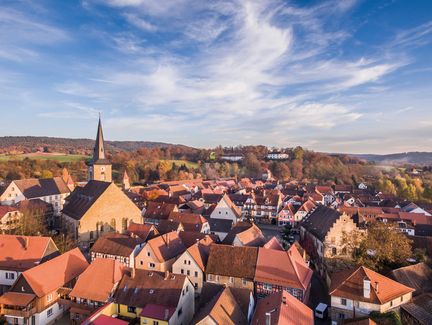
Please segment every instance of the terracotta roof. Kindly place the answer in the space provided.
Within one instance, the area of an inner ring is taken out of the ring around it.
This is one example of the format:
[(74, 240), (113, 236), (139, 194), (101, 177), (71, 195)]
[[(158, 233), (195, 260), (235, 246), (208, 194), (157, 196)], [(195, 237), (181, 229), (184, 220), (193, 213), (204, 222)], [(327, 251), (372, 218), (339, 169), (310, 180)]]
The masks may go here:
[[(384, 304), (403, 295), (414, 291), (414, 289), (401, 284), (367, 268), (362, 266), (361, 266), (356, 269), (342, 273), (335, 273), (332, 277), (332, 285), (329, 291), (329, 295), (377, 304)], [(369, 279), (371, 287), (370, 294), (370, 299), (363, 296), (363, 281), (365, 278)]]
[(158, 231), (160, 235), (166, 234), (170, 232), (177, 231), (181, 231), (183, 230), (183, 226), (181, 222), (172, 220), (164, 219), (159, 221), (157, 225), (157, 231)]
[(171, 212), (169, 215), (168, 220), (176, 221), (181, 223), (185, 231), (196, 231), (201, 232), (203, 225), (208, 222), (205, 218), (198, 214), (188, 213), (175, 212)]
[(35, 294), (31, 294), (19, 292), (7, 292), (0, 296), (0, 305), (5, 304), (3, 305), (15, 306), (24, 307), (26, 306), (37, 297), (36, 296)]
[(73, 289), (70, 294), (70, 296), (101, 302), (106, 302), (110, 297), (117, 284), (122, 278), (124, 270), (124, 266), (116, 260), (109, 259), (97, 258), (90, 265), (79, 277)]
[[(39, 297), (41, 297), (63, 286), (80, 275), (88, 266), (86, 259), (78, 248), (76, 248), (24, 272), (20, 275), (26, 280), (35, 294)], [(11, 291), (20, 290), (20, 288), (12, 287)]]
[(73, 219), (80, 220), (91, 207), (98, 199), (107, 189), (112, 183), (101, 181), (91, 180), (83, 187), (77, 187), (66, 200), (66, 203), (62, 211), (65, 214)]
[(427, 264), (423, 263), (419, 263), (417, 264), (399, 268), (392, 271), (389, 276), (398, 282), (415, 289), (417, 294), (423, 292), (432, 291), (432, 270)]
[(207, 194), (206, 193), (202, 196), (203, 198), (205, 203), (210, 204), (216, 204), (221, 200), (224, 195), (222, 194), (215, 194), (211, 193)]
[(231, 200), (227, 194), (225, 194), (222, 198), (231, 209), (237, 217), (238, 218), (240, 218), (242, 214), (240, 208), (235, 205)]
[(178, 197), (174, 197), (167, 195), (159, 195), (154, 201), (154, 202), (170, 204), (179, 205), (185, 203), (186, 201), (183, 197), (179, 196)]
[(222, 290), (207, 303), (197, 314), (194, 320), (194, 324), (198, 323), (207, 317), (210, 317), (215, 324), (228, 324), (239, 325), (248, 323), (247, 318), (242, 311), (241, 307), (237, 302), (230, 288), (228, 287)]
[(140, 238), (144, 240), (150, 239), (159, 234), (158, 233), (158, 232), (154, 225), (148, 224), (141, 224), (131, 221), (127, 229), (127, 232), (132, 235)]
[(263, 246), (265, 243), (265, 238), (263, 234), (259, 228), (254, 224), (251, 225), (253, 226), (244, 231), (237, 234), (236, 236), (241, 243), (245, 246), (251, 246), (256, 247)]
[(41, 263), (44, 257), (50, 242), (56, 248), (50, 237), (25, 236), (7, 235), (0, 235), (0, 269), (13, 269), (19, 271), (24, 271), (33, 267)]
[(314, 318), (312, 310), (300, 301), (287, 292), (283, 291), (274, 293), (258, 301), (256, 307), (254, 315), (250, 324), (257, 325), (267, 324), (266, 319), (268, 312), (271, 316), (271, 324), (288, 325), (310, 325), (314, 324)]
[(237, 234), (238, 234), (247, 230), (252, 227), (252, 223), (250, 222), (244, 221), (240, 221), (236, 223), (235, 223), (229, 231), (227, 235), (222, 242), (224, 244), (231, 245), (233, 242)]
[(167, 219), (170, 213), (176, 210), (177, 206), (174, 204), (162, 202), (150, 201), (148, 203), (143, 217), (146, 219), (146, 218), (155, 219)]
[(148, 241), (147, 243), (151, 248), (156, 257), (159, 262), (164, 262), (176, 257), (182, 254), (186, 249), (178, 234), (175, 232), (171, 232), (166, 234), (156, 237)]
[(191, 256), (197, 264), (202, 271), (205, 271), (205, 269), (207, 262), (209, 254), (210, 246), (213, 242), (212, 238), (208, 236), (191, 246), (187, 249), (187, 251)]
[(166, 307), (177, 307), (185, 281), (188, 281), (185, 275), (171, 274), (167, 275), (163, 273), (136, 269), (134, 277), (131, 272), (126, 272), (123, 277), (114, 296), (114, 300), (116, 303), (134, 307), (144, 308), (148, 304), (160, 305)]
[(254, 280), (256, 281), (278, 285), (285, 287), (294, 288), (305, 290), (309, 287), (313, 272), (307, 265), (298, 251), (296, 247), (293, 244), (288, 251), (284, 251), (261, 248), (259, 249), (255, 275)]
[(237, 247), (225, 245), (212, 244), (210, 248), (209, 258), (207, 264), (206, 273), (220, 275), (242, 278), (246, 278), (252, 280), (254, 277), (257, 260), (258, 248), (252, 247)]
[(128, 325), (129, 323), (130, 322), (126, 321), (101, 314), (102, 315), (100, 315), (88, 324), (89, 325)]
[(262, 247), (266, 249), (271, 249), (276, 250), (285, 251), (278, 239), (274, 236)]
[(55, 178), (37, 179), (31, 179), (15, 180), (14, 183), (27, 199), (35, 198), (53, 195), (57, 195), (70, 193), (70, 190), (67, 185), (61, 177), (53, 177)]
[(217, 235), (200, 233), (196, 232), (186, 231), (181, 231), (177, 233), (185, 246), (187, 248), (204, 239), (209, 240), (213, 242), (217, 242), (219, 238), (218, 237)]
[(12, 212), (18, 211), (18, 209), (14, 207), (10, 206), (0, 206), (0, 219), (7, 214), (7, 213)]
[(91, 248), (91, 252), (120, 256), (129, 257), (133, 252), (137, 245), (143, 244), (144, 240), (137, 238), (133, 238), (127, 235), (116, 233), (110, 233), (105, 234), (97, 239), (97, 240)]

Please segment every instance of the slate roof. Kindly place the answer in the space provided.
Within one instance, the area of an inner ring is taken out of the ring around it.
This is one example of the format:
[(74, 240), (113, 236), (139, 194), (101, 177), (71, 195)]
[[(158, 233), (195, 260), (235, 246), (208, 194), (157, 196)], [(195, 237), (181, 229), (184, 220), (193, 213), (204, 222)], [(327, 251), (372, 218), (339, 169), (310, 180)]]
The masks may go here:
[(420, 295), (414, 298), (413, 301), (403, 305), (401, 305), (401, 309), (409, 314), (422, 324), (432, 324), (432, 293), (428, 293)]
[(394, 270), (390, 272), (390, 277), (403, 284), (410, 287), (415, 289), (417, 294), (423, 292), (432, 292), (432, 270), (427, 264), (423, 263), (419, 263), (417, 264), (399, 268)]
[(77, 187), (67, 199), (66, 198), (66, 203), (62, 211), (65, 214), (73, 219), (80, 220), (91, 207), (98, 199), (107, 189), (112, 183), (101, 181), (94, 180), (90, 180), (84, 187)]
[(209, 223), (211, 232), (216, 232), (229, 233), (230, 229), (231, 231), (232, 224), (232, 220), (224, 219), (210, 218), (208, 219), (207, 219)]
[(334, 209), (321, 205), (319, 205), (310, 215), (306, 216), (301, 223), (301, 226), (305, 228), (309, 232), (322, 241), (324, 240), (326, 235), (333, 225), (340, 217), (342, 214)]
[(137, 245), (141, 244), (145, 241), (139, 238), (133, 238), (127, 235), (116, 233), (107, 233), (97, 239), (90, 251), (96, 253), (108, 254), (116, 256), (120, 256), (129, 257), (132, 253)]

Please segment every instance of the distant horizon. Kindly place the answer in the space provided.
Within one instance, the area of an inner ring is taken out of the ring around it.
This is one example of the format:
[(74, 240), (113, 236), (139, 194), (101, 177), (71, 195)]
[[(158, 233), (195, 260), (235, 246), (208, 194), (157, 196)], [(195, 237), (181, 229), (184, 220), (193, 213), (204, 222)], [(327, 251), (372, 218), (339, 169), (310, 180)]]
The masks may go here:
[(156, 142), (179, 143), (194, 147), (214, 147), (221, 143), (228, 145), (262, 143), (268, 146), (286, 147), (300, 145), (315, 151), (356, 153), (369, 152), (377, 154), (431, 150), (432, 104), (432, 30), (432, 1), (419, 1), (414, 4), (406, 1), (318, 0), (299, 1), (275, 0), (252, 1), (226, 0), (205, 1), (185, 0), (176, 1), (132, 0), (11, 1), (5, 0), (0, 8), (0, 110), (1, 114), (0, 135), (28, 134), (72, 138), (93, 138), (97, 116), (101, 112), (107, 137), (122, 141), (128, 139), (150, 139)]
[[(294, 148), (299, 146), (306, 150), (321, 153), (332, 155), (372, 155), (381, 156), (401, 154), (414, 153), (432, 153), (432, 151), (421, 151), (417, 150), (397, 152), (380, 153), (366, 152), (333, 152), (318, 150), (311, 149), (301, 145), (287, 146), (270, 146), (262, 144), (248, 144), (226, 145), (221, 144), (211, 147), (199, 147), (186, 144), (182, 143), (173, 143), (164, 141), (142, 140), (115, 140), (109, 139), (105, 137), (105, 142), (134, 142), (157, 143), (171, 145), (177, 145), (184, 146), (197, 149), (213, 149), (220, 145), (224, 148), (236, 147), (241, 146), (265, 146), (270, 149), (274, 148), (278, 149), (287, 148)], [(0, 135), (0, 138), (5, 137), (16, 137), (25, 138), (25, 137), (40, 138), (69, 139), (74, 140), (88, 140), (95, 141), (95, 139), (90, 137), (65, 137), (57, 136), (35, 135)]]

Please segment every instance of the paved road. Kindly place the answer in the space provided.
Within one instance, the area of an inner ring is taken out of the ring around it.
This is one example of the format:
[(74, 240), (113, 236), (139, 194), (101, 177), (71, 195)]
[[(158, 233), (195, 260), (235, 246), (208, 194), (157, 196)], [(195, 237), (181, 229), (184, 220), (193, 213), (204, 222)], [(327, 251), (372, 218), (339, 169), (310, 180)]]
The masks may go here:
[(282, 228), (277, 227), (276, 225), (266, 224), (257, 224), (257, 225), (260, 229), (265, 237), (268, 239), (272, 238), (273, 236), (280, 237), (280, 232)]
[[(321, 279), (315, 271), (312, 278), (311, 286), (310, 297), (308, 305), (313, 311), (319, 303), (322, 302), (330, 306), (330, 298), (329, 298), (327, 285)], [(331, 324), (330, 318), (323, 320), (315, 318), (315, 325), (324, 325)]]

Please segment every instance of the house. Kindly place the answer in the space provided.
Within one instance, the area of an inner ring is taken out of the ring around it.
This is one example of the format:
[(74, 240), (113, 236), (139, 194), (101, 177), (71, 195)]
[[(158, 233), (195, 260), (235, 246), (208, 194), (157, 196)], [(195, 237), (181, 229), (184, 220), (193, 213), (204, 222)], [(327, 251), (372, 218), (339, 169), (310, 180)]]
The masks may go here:
[(182, 224), (183, 231), (194, 231), (201, 232), (206, 234), (210, 234), (210, 227), (208, 221), (202, 216), (198, 214), (188, 213), (175, 212), (171, 212), (167, 220), (178, 222)]
[(47, 261), (59, 255), (58, 249), (53, 240), (49, 237), (30, 236), (0, 235), (0, 295), (12, 286), (21, 273)]
[(118, 186), (110, 182), (95, 180), (91, 180), (83, 187), (77, 187), (68, 198), (66, 203), (62, 211), (62, 217), (64, 225), (78, 242), (83, 243), (93, 243), (106, 232), (116, 232), (125, 233), (130, 222), (141, 223), (141, 212), (138, 208), (124, 193)]
[(185, 324), (189, 324), (192, 319), (194, 312), (194, 289), (189, 279), (184, 275), (172, 274), (168, 272), (164, 273), (137, 269), (137, 270), (132, 269), (125, 273), (119, 285), (114, 297), (114, 302), (118, 305), (118, 310), (117, 314), (125, 318), (132, 319), (140, 318), (140, 324), (151, 324), (158, 325), (166, 324), (170, 325)]
[(210, 248), (209, 256), (206, 271), (206, 277), (208, 282), (239, 288), (247, 288), (253, 291), (254, 287), (254, 278), (257, 260), (258, 248), (254, 247), (240, 247), (224, 245), (213, 244)]
[(263, 246), (266, 242), (265, 238), (263, 234), (259, 228), (253, 223), (243, 221), (237, 223), (233, 226), (228, 234), (222, 242), (223, 244), (237, 246), (249, 246), (256, 247)]
[(17, 228), (19, 224), (19, 222), (22, 216), (22, 214), (16, 207), (8, 206), (0, 206), (0, 233), (3, 233)]
[(90, 265), (78, 278), (72, 290), (69, 294), (68, 299), (63, 299), (60, 303), (70, 308), (70, 318), (71, 324), (79, 324), (91, 314), (98, 309), (110, 301), (124, 273), (125, 266), (117, 260), (97, 258)]
[(271, 151), (273, 152), (268, 153), (266, 157), (269, 160), (284, 160), (289, 159), (289, 154), (285, 152), (279, 151)]
[(283, 291), (275, 292), (262, 299), (258, 300), (252, 320), (251, 325), (307, 325), (314, 325), (314, 316), (312, 310), (300, 301), (287, 292)]
[(238, 162), (243, 160), (244, 159), (244, 155), (240, 153), (239, 154), (231, 153), (227, 153), (220, 156), (221, 160), (224, 160), (234, 162)]
[(15, 180), (10, 183), (0, 197), (0, 203), (4, 205), (12, 205), (24, 200), (29, 200), (40, 199), (53, 205), (55, 215), (59, 215), (65, 203), (65, 199), (71, 192), (67, 184), (62, 177), (53, 177), (55, 178), (35, 179), (31, 179)]
[(235, 223), (241, 219), (242, 215), (241, 211), (231, 200), (227, 194), (224, 194), (220, 200), (218, 202), (210, 215), (210, 219), (219, 219), (230, 220), (234, 223)]
[(359, 230), (352, 218), (345, 213), (341, 213), (331, 208), (320, 205), (301, 222), (300, 227), (300, 235), (302, 247), (304, 248), (315, 264), (323, 277), (325, 275), (326, 267), (325, 259), (330, 258), (350, 257), (352, 253), (345, 242), (345, 237), (359, 231)]
[(199, 302), (199, 308), (193, 320), (193, 324), (220, 324), (245, 325), (249, 324), (255, 303), (252, 291), (247, 289), (229, 287), (225, 287), (221, 285), (206, 283), (203, 289), (203, 293)]
[(427, 325), (432, 324), (432, 307), (431, 309), (432, 301), (432, 293), (425, 293), (414, 297), (412, 301), (407, 303), (400, 306), (400, 313), (402, 324), (412, 324)]
[(146, 241), (155, 237), (159, 235), (159, 234), (155, 226), (151, 224), (144, 224), (134, 223), (132, 220), (129, 225), (127, 229), (127, 232), (131, 237), (143, 239), (141, 240)]
[(149, 201), (143, 213), (144, 222), (148, 224), (153, 224), (157, 225), (161, 220), (166, 220), (172, 212), (178, 212), (177, 204), (167, 203), (163, 202)]
[(263, 248), (276, 250), (285, 251), (285, 250), (279, 240), (274, 236), (263, 246)]
[(206, 236), (191, 246), (187, 248), (187, 250), (177, 258), (177, 260), (173, 263), (172, 268), (173, 273), (187, 275), (194, 286), (195, 292), (197, 295), (200, 294), (205, 280), (205, 270), (207, 263), (209, 254), (210, 246), (213, 242), (212, 238), (210, 236)]
[(177, 232), (173, 231), (154, 238), (150, 240), (146, 243), (138, 254), (135, 259), (135, 264), (136, 268), (163, 272), (167, 271), (171, 271), (172, 266), (178, 256), (184, 253), (186, 249), (182, 241)]
[(397, 309), (404, 304), (411, 301), (413, 289), (384, 276), (365, 267), (361, 266), (353, 270), (346, 270), (334, 274), (332, 278), (332, 284), (328, 294), (331, 296), (331, 320), (341, 325), (345, 319), (364, 317), (369, 315), (373, 310), (382, 313)]
[(282, 227), (289, 224), (289, 225), (294, 226), (295, 222), (295, 217), (294, 219), (295, 213), (295, 208), (293, 204), (294, 203), (287, 203), (285, 206), (280, 209), (277, 215), (277, 225), (281, 227)]
[(263, 297), (275, 292), (288, 292), (293, 296), (306, 304), (308, 301), (312, 276), (313, 272), (305, 262), (294, 244), (286, 251), (277, 250), (265, 248), (259, 248), (254, 279), (255, 283), (256, 293), (259, 297)]
[(97, 310), (84, 320), (81, 324), (84, 325), (129, 325), (129, 322), (118, 318), (118, 306), (114, 302), (110, 302), (105, 305)]
[(432, 269), (426, 263), (422, 262), (416, 264), (403, 267), (396, 269), (391, 271), (389, 276), (396, 281), (403, 284), (407, 286), (415, 289), (414, 295), (416, 296), (426, 292), (432, 292)]
[(294, 220), (296, 224), (297, 224), (302, 221), (305, 216), (315, 209), (317, 205), (313, 200), (309, 199), (307, 200), (306, 200), (296, 212), (294, 216)]
[(138, 252), (143, 245), (145, 241), (139, 238), (129, 237), (131, 236), (115, 233), (107, 233), (99, 238), (92, 247), (90, 251), (91, 260), (93, 261), (99, 258), (103, 258), (110, 259), (118, 261), (125, 266), (130, 267), (135, 267), (135, 257)]
[(210, 233), (219, 237), (220, 240), (223, 240), (228, 234), (232, 227), (233, 223), (231, 220), (219, 219), (207, 219), (208, 222), (210, 226)]
[(0, 314), (4, 315), (9, 324), (30, 324), (41, 325), (50, 324), (62, 317), (65, 310), (64, 306), (59, 303), (62, 297), (66, 295), (72, 289), (78, 276), (89, 266), (85, 258), (78, 248), (76, 248), (46, 262), (25, 271), (20, 275), (9, 291), (4, 294), (0, 297)]
[(280, 192), (276, 190), (277, 191), (264, 191), (260, 194), (256, 194), (252, 195), (246, 202), (244, 208), (247, 215), (257, 220), (271, 221), (274, 220), (273, 222), (276, 223), (277, 217), (277, 213), (279, 210), (282, 203), (282, 196)]

